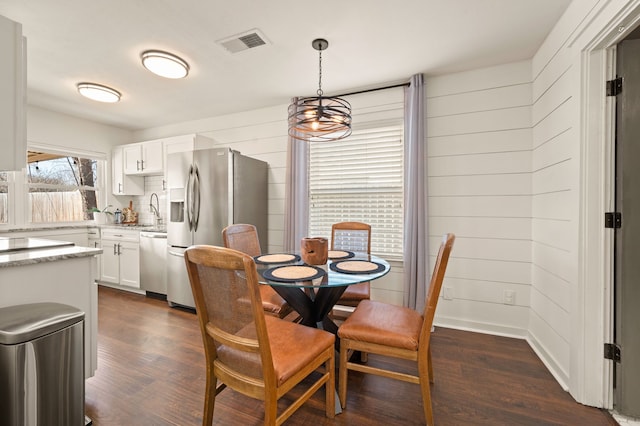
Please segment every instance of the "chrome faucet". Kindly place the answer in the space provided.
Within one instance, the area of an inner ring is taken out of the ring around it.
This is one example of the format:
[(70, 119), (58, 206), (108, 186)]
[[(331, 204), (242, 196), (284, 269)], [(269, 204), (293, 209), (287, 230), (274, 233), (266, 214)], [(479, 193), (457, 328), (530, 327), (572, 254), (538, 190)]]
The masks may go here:
[[(158, 197), (156, 193), (152, 193), (150, 197), (150, 212), (154, 213), (154, 225), (160, 225), (162, 221), (159, 211), (159, 201)], [(154, 197), (155, 195), (155, 202), (156, 200), (155, 206), (153, 202)]]

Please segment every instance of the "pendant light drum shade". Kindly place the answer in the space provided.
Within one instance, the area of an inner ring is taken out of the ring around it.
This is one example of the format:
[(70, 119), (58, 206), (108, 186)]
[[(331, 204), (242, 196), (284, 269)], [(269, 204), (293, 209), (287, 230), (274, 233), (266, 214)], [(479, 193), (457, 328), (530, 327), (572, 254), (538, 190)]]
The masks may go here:
[(351, 105), (344, 99), (337, 97), (324, 97), (322, 89), (322, 51), (328, 48), (328, 42), (324, 39), (315, 39), (312, 43), (313, 48), (319, 51), (319, 83), (316, 97), (304, 97), (298, 98), (288, 107), (288, 115), (289, 135), (295, 139), (311, 141), (333, 141), (343, 139), (351, 134)]
[(351, 106), (346, 100), (335, 97), (304, 97), (298, 99), (296, 103), (292, 103), (289, 107), (289, 135), (297, 139), (320, 141), (331, 141), (343, 139), (351, 134)]

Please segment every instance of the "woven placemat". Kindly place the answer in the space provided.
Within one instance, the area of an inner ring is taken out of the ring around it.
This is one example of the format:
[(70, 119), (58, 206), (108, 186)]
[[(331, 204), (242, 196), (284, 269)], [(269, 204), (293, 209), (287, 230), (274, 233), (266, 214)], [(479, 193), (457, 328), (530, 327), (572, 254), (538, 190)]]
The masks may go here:
[(337, 272), (345, 273), (350, 274), (367, 274), (380, 272), (384, 271), (385, 267), (384, 265), (374, 262), (359, 260), (349, 260), (345, 261), (335, 262), (330, 265), (331, 269)]
[(345, 259), (349, 258), (354, 257), (355, 254), (353, 252), (344, 250), (330, 250), (329, 249), (328, 254), (329, 259)]
[(293, 254), (284, 253), (280, 254), (270, 254), (255, 256), (254, 259), (256, 263), (266, 264), (270, 264), (287, 263), (296, 262), (300, 260), (300, 256)]
[(270, 269), (263, 272), (263, 277), (269, 280), (284, 282), (292, 282), (312, 280), (324, 276), (326, 272), (318, 267), (305, 265), (306, 266), (282, 266)]

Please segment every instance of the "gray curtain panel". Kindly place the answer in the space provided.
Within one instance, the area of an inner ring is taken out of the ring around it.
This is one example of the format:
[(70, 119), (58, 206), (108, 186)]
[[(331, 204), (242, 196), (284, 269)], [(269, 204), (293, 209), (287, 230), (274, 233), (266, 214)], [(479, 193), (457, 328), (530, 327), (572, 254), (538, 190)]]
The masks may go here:
[[(309, 152), (308, 144), (304, 141), (298, 140), (289, 136), (288, 141), (285, 193), (284, 228), (284, 236), (283, 247), (285, 251), (295, 251), (300, 249), (300, 240), (308, 234), (308, 208), (309, 204), (308, 185), (308, 174)], [(297, 104), (297, 98), (292, 98), (292, 104)]]
[(417, 74), (411, 77), (410, 84), (405, 90), (404, 135), (405, 151), (405, 183), (404, 240), (403, 254), (404, 268), (404, 305), (421, 313), (424, 309), (428, 283), (430, 279), (429, 268), (427, 218), (426, 201), (427, 197), (426, 176), (426, 152), (423, 74)]

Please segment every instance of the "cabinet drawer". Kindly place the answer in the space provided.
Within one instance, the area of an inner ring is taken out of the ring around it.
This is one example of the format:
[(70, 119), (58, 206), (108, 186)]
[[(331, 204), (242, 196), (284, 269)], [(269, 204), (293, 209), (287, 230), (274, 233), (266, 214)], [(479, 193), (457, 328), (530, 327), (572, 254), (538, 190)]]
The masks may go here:
[(102, 240), (107, 239), (111, 240), (124, 241), (139, 242), (139, 231), (135, 230), (117, 229), (104, 228), (101, 233), (102, 235)]

